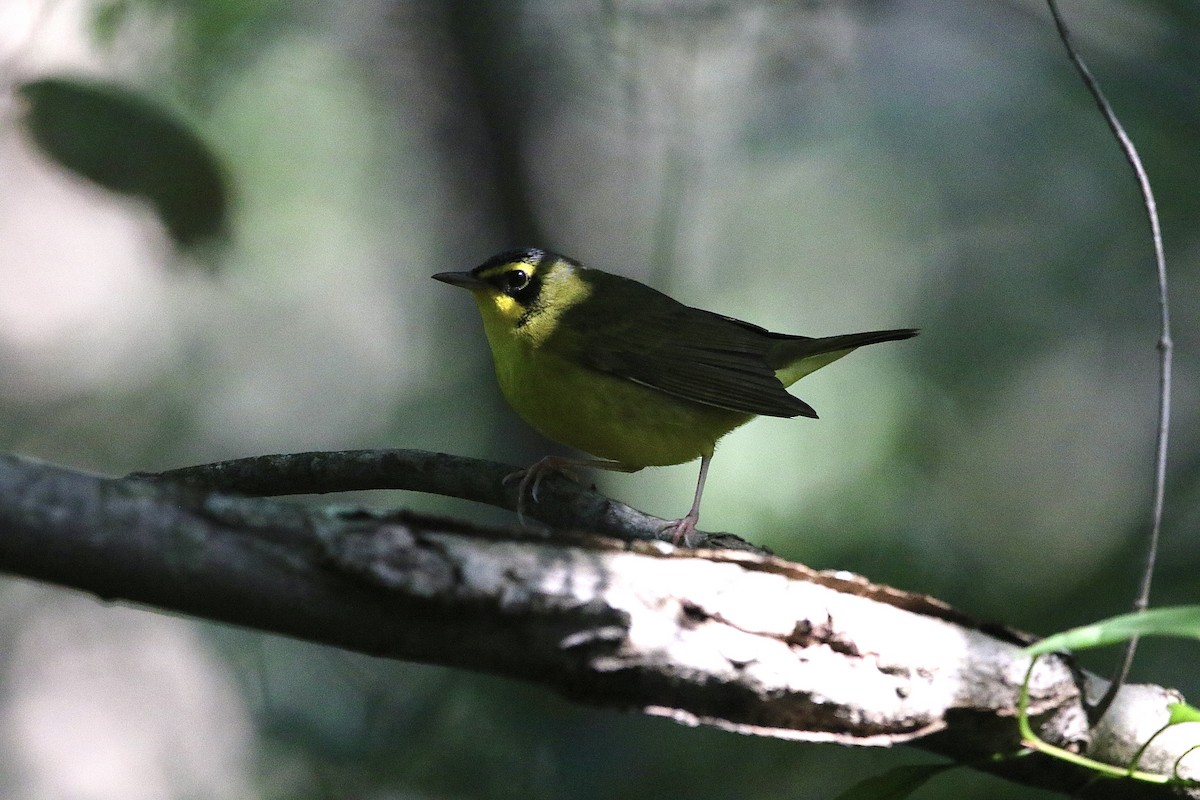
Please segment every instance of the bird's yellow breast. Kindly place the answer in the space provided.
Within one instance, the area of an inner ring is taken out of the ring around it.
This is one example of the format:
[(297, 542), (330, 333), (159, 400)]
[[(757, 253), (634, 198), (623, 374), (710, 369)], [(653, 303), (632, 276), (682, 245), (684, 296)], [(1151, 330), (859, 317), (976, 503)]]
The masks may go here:
[(577, 364), (557, 354), (546, 343), (557, 319), (545, 313), (539, 316), (536, 329), (526, 331), (514, 326), (512, 312), (487, 294), (476, 294), (501, 390), (512, 408), (539, 432), (553, 440), (585, 452), (635, 467), (681, 464), (712, 453), (717, 441), (731, 430), (750, 420), (753, 415), (707, 406), (667, 395), (660, 391)]

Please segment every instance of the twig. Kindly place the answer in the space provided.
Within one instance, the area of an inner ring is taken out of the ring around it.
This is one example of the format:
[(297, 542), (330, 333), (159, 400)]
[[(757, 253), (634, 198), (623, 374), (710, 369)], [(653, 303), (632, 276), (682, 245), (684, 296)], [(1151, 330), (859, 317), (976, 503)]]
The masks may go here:
[[(1161, 530), (1164, 505), (1169, 426), (1173, 343), (1171, 337), (1166, 263), (1157, 208), (1150, 182), (1136, 149), (1094, 77), (1075, 49), (1070, 34), (1054, 0), (1047, 0), (1059, 34), (1069, 57), (1118, 142), (1127, 161), (1133, 169), (1150, 225), (1157, 273), (1160, 319), (1160, 337), (1157, 345), (1160, 356), (1158, 422), (1155, 447), (1152, 521), (1145, 563), (1138, 594), (1133, 604), (1134, 612), (1144, 611), (1149, 605), (1150, 593)], [(1088, 710), (1093, 725), (1103, 717), (1129, 673), (1136, 651), (1138, 639), (1130, 639), (1122, 661), (1109, 688), (1099, 702)]]
[[(412, 449), (372, 449), (253, 456), (153, 473), (139, 472), (127, 476), (252, 497), (264, 497), (371, 490), (409, 490), (455, 497), (516, 511), (517, 483), (503, 481), (516, 467), (489, 461)], [(629, 541), (663, 539), (667, 521), (632, 508), (562, 476), (552, 475), (540, 487), (538, 502), (527, 504), (528, 515), (554, 528), (595, 532)], [(710, 533), (697, 536), (699, 546), (768, 552), (729, 534)]]

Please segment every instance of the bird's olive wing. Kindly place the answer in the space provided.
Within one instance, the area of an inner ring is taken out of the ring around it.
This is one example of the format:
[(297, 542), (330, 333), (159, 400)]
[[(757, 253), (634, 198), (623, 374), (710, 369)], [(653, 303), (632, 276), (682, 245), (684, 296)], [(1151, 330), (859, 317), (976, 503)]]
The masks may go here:
[(608, 309), (613, 313), (598, 316), (600, 309), (593, 307), (587, 315), (586, 333), (576, 341), (574, 357), (589, 367), (624, 378), (692, 402), (745, 413), (784, 417), (817, 416), (810, 406), (787, 392), (766, 360), (766, 354), (777, 338), (760, 327), (698, 309), (687, 307), (655, 292), (654, 304), (634, 303), (639, 312), (630, 315), (628, 306)]

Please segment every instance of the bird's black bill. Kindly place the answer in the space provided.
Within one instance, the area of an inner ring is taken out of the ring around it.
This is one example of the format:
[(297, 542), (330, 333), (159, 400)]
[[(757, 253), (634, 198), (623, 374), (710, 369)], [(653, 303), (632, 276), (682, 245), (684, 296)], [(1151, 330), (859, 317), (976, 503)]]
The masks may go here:
[(430, 276), (435, 280), (451, 285), (471, 289), (477, 288), (485, 285), (484, 282), (469, 272), (444, 272)]

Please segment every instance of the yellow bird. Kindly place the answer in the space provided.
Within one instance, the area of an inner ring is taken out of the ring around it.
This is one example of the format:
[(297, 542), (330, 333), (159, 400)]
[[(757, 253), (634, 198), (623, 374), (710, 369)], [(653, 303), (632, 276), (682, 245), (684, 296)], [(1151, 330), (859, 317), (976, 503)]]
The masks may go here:
[(470, 290), (480, 311), (501, 391), (517, 413), (548, 438), (601, 458), (571, 459), (549, 456), (509, 478), (520, 478), (518, 513), (523, 519), (523, 502), (527, 493), (536, 503), (538, 484), (546, 473), (578, 466), (626, 472), (702, 459), (694, 499), (689, 513), (668, 526), (675, 544), (695, 529), (708, 468), (716, 445), (723, 436), (758, 415), (817, 418), (811, 406), (788, 393), (784, 388), (861, 346), (913, 337), (916, 329), (885, 330), (819, 338), (776, 333), (736, 319), (689, 307), (642, 283), (581, 265), (573, 259), (545, 250), (528, 248), (503, 251), (469, 272), (438, 273), (434, 279)]

